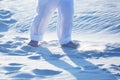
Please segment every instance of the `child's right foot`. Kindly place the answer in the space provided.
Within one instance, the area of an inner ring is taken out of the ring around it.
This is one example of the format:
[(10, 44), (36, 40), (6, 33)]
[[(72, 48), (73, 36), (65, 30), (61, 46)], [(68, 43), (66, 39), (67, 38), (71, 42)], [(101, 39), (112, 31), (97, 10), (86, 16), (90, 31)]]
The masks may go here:
[(38, 41), (34, 41), (32, 40), (27, 44), (33, 47), (38, 47)]

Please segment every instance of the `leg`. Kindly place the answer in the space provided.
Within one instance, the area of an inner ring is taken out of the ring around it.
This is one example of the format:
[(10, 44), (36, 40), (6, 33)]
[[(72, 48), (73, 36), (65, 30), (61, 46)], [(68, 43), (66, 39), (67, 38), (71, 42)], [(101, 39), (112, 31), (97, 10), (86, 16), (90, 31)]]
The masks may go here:
[(50, 14), (52, 13), (52, 8), (51, 7), (52, 3), (53, 2), (49, 3), (51, 1), (46, 0), (42, 1), (43, 0), (39, 0), (37, 10), (37, 15), (34, 20), (31, 28), (31, 40), (37, 41), (41, 41), (43, 39), (43, 35), (46, 28), (48, 24)]
[(57, 31), (58, 32), (58, 36), (60, 44), (64, 44), (70, 42), (71, 40), (71, 35), (73, 24), (72, 25), (73, 17), (73, 11), (74, 13), (73, 6), (73, 0), (61, 0), (58, 8), (59, 14), (59, 19)]
[(31, 42), (30, 40), (29, 45), (36, 47), (38, 46), (38, 41), (42, 41), (44, 32), (48, 24), (49, 18), (53, 10), (55, 9), (56, 5), (54, 0), (48, 1), (50, 0), (39, 0), (38, 3), (37, 11), (37, 15), (34, 20), (31, 28), (31, 33), (30, 38), (31, 36)]
[(73, 15), (74, 11), (73, 4), (73, 0), (61, 0), (60, 4), (58, 10), (59, 8), (59, 19), (58, 30), (57, 28), (58, 32), (58, 35), (59, 41), (62, 47), (77, 48), (79, 47), (79, 44), (77, 43), (73, 43), (71, 40), (71, 36), (73, 24)]

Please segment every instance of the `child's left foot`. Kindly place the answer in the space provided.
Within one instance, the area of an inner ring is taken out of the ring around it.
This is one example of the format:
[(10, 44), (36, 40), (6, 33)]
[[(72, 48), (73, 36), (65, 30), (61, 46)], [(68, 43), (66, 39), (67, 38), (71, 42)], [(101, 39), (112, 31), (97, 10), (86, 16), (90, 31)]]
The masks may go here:
[(71, 40), (69, 43), (65, 44), (61, 44), (62, 47), (72, 48), (77, 49), (80, 45), (80, 44), (72, 42)]
[(38, 41), (34, 41), (32, 40), (27, 44), (33, 47), (38, 47)]

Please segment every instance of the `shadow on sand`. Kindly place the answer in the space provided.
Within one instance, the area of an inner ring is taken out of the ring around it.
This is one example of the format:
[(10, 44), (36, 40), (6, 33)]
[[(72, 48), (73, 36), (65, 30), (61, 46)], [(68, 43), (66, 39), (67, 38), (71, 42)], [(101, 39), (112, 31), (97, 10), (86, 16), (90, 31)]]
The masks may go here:
[(56, 58), (56, 55), (53, 54), (48, 48), (44, 47), (40, 47), (38, 53), (38, 55), (40, 51), (41, 56), (48, 62), (53, 65), (66, 71), (73, 75), (75, 78), (75, 80), (90, 80), (88, 79), (95, 80), (116, 80), (116, 79), (111, 73), (106, 70), (103, 70), (99, 68), (93, 64), (89, 62), (82, 57), (82, 55), (78, 54), (81, 52), (76, 49), (72, 49), (74, 50), (66, 48), (62, 48), (63, 51), (70, 60), (75, 64), (76, 64), (77, 67), (75, 67), (68, 63), (63, 60), (59, 59), (64, 56), (58, 55), (57, 56), (59, 58)]
[[(56, 51), (60, 49), (62, 49), (62, 51), (64, 54), (65, 55), (57, 54), (53, 54), (53, 51), (50, 50), (49, 47), (52, 47), (52, 46), (48, 45), (50, 46), (48, 47), (41, 46), (36, 49), (32, 47), (28, 46), (22, 46), (21, 49), (23, 52), (27, 54), (27, 55), (23, 55), (26, 56), (27, 56), (28, 59), (30, 59), (38, 61), (42, 58), (41, 57), (47, 62), (56, 67), (64, 71), (60, 71), (45, 69), (40, 69), (34, 68), (36, 69), (31, 69), (31, 72), (35, 74), (34, 75), (30, 73), (29, 75), (29, 73), (19, 72), (20, 68), (21, 70), (21, 65), (18, 65), (18, 62), (16, 67), (16, 64), (8, 66), (5, 66), (4, 69), (8, 71), (8, 74), (12, 72), (15, 73), (19, 73), (16, 75), (12, 77), (15, 78), (35, 78), (39, 76), (41, 78), (42, 76), (43, 80), (46, 76), (48, 76), (54, 77), (54, 75), (58, 75), (64, 72), (65, 71), (72, 75), (74, 78), (74, 80), (90, 80), (88, 79), (95, 80), (116, 80), (115, 76), (108, 71), (107, 70), (98, 68), (98, 66), (93, 64), (90, 62), (86, 60), (86, 58), (90, 58), (90, 56), (94, 57), (98, 56), (96, 57), (106, 57), (104, 56), (99, 56), (98, 54), (100, 53), (96, 52), (92, 51), (91, 53), (93, 52), (95, 52), (93, 53), (97, 55), (92, 55), (91, 56), (89, 52), (80, 52), (80, 51), (76, 49), (62, 48), (55, 48), (56, 50)], [(116, 49), (120, 50), (118, 48), (114, 49), (109, 48), (107, 47), (105, 51), (116, 51)], [(30, 53), (28, 52), (34, 53), (39, 55), (32, 56), (28, 55), (28, 53)], [(64, 78), (69, 77), (70, 77), (70, 75), (68, 76), (68, 75), (66, 72)], [(20, 53), (22, 53), (17, 50), (13, 52), (15, 52), (16, 55), (18, 52)], [(76, 66), (74, 66), (70, 63), (68, 62), (70, 61)], [(108, 53), (104, 52), (105, 53), (110, 57)], [(11, 55), (11, 53), (7, 54), (5, 55)], [(57, 47), (56, 45), (52, 45), (54, 46), (53, 47)], [(22, 55), (18, 54), (17, 56), (21, 56)], [(67, 61), (66, 57), (69, 58)], [(4, 44), (4, 48), (6, 47)], [(45, 45), (47, 45), (46, 43)], [(63, 79), (63, 76), (62, 77)]]

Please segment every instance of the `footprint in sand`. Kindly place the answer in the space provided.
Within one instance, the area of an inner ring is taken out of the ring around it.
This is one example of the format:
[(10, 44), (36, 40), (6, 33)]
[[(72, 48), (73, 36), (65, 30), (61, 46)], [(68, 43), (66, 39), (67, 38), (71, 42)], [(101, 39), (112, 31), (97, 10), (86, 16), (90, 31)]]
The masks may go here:
[(13, 51), (11, 50), (1, 46), (0, 44), (0, 52), (3, 53), (9, 53), (9, 54)]
[(11, 78), (12, 78), (23, 79), (21, 78), (25, 79), (28, 78), (26, 79), (31, 78), (35, 77), (31, 74), (27, 73), (23, 73), (20, 71), (22, 67), (26, 66), (23, 64), (15, 63), (12, 63), (8, 64), (8, 65), (3, 67), (3, 69), (7, 71), (5, 74), (8, 75), (14, 74), (13, 75)]
[(10, 74), (19, 72), (19, 71), (24, 65), (23, 64), (15, 63), (12, 63), (8, 64), (8, 65), (3, 67), (3, 69), (7, 71), (6, 74)]
[(23, 64), (15, 63), (9, 63), (10, 66), (23, 66)]
[(8, 42), (2, 43), (0, 45), (0, 52), (5, 53), (9, 53), (10, 55), (10, 52), (12, 56), (12, 53), (17, 53), (15, 54), (20, 53), (24, 53), (24, 51), (20, 50), (15, 50), (15, 51), (10, 49), (14, 48), (15, 48), (15, 49), (23, 44), (21, 42), (9, 41)]
[(61, 73), (61, 71), (57, 71), (45, 69), (40, 69), (42, 70), (38, 69), (34, 69), (33, 72), (36, 76), (48, 76), (57, 75)]
[(0, 46), (4, 47), (5, 48), (17, 48), (17, 47), (22, 45), (23, 44), (19, 42), (9, 41), (8, 42), (0, 44)]
[(5, 55), (16, 56), (25, 56), (29, 54), (25, 52), (27, 51), (20, 49), (16, 49), (19, 47), (22, 45), (23, 45), (23, 43), (18, 41), (6, 41), (8, 42), (1, 43), (0, 46), (0, 52), (4, 53), (8, 53)]
[(10, 11), (2, 9), (1, 11), (0, 9), (0, 32), (4, 32), (8, 31), (10, 24), (16, 23), (17, 21), (11, 18), (13, 14), (13, 13), (10, 12)]

